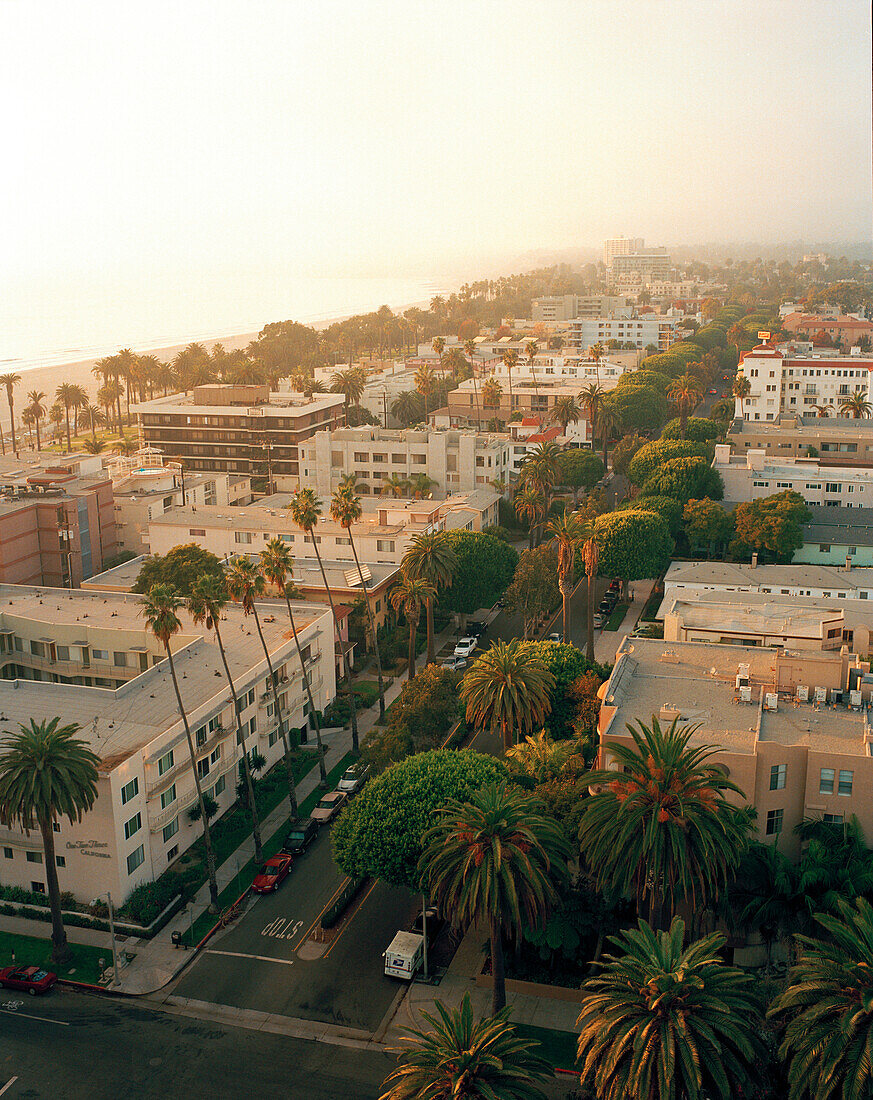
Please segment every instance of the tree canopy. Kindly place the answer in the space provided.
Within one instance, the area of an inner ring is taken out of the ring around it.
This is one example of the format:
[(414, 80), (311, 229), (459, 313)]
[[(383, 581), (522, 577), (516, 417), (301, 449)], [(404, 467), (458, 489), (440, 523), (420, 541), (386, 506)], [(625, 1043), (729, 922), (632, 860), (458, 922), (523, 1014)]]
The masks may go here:
[(442, 606), (458, 613), (471, 614), (483, 607), (490, 607), (503, 593), (512, 580), (518, 557), (516, 551), (503, 541), (488, 534), (465, 531), (454, 531), (446, 534), (446, 542), (456, 554), (457, 564), (451, 589), (441, 591), (439, 601)]
[(685, 506), (683, 515), (686, 536), (691, 547), (704, 545), (710, 553), (713, 547), (729, 542), (733, 532), (734, 522), (733, 516), (725, 510), (722, 505), (708, 498), (701, 499), (689, 499)]
[(631, 510), (652, 512), (662, 517), (667, 524), (671, 535), (675, 538), (682, 532), (683, 504), (673, 496), (645, 495), (632, 500), (623, 505), (621, 510)]
[(194, 543), (189, 543), (174, 547), (164, 555), (155, 555), (147, 557), (143, 563), (132, 591), (136, 593), (147, 594), (155, 584), (165, 584), (171, 586), (179, 596), (190, 597), (194, 583), (203, 575), (212, 575), (224, 581), (224, 571), (221, 562), (217, 556)]
[(598, 455), (592, 451), (581, 449), (570, 449), (562, 451), (558, 460), (559, 472), (559, 484), (576, 490), (584, 488), (589, 490), (603, 477), (606, 471), (602, 461)]
[(667, 568), (673, 548), (673, 543), (666, 521), (654, 513), (638, 510), (630, 510), (604, 514), (595, 521), (595, 538), (600, 550), (599, 574), (629, 581), (659, 576)]
[(730, 549), (737, 555), (747, 554), (753, 551), (765, 551), (782, 563), (789, 563), (795, 551), (803, 545), (802, 525), (808, 521), (811, 514), (802, 495), (790, 490), (786, 490), (780, 493), (737, 505), (734, 514), (736, 538)]
[(684, 504), (688, 499), (706, 497), (715, 500), (723, 499), (724, 487), (721, 475), (711, 467), (708, 459), (701, 457), (682, 457), (669, 460), (647, 478), (641, 489), (641, 499), (648, 496), (672, 497)]
[(512, 581), (505, 593), (505, 606), (509, 611), (521, 614), (523, 621), (525, 638), (534, 628), (536, 623), (556, 606), (560, 598), (557, 580), (557, 552), (547, 543), (537, 548), (523, 552), (519, 559)]
[(525, 647), (540, 658), (554, 678), (554, 687), (550, 690), (551, 711), (543, 724), (555, 739), (571, 738), (574, 734), (573, 723), (577, 714), (577, 706), (569, 694), (571, 686), (586, 672), (593, 671), (604, 681), (610, 672), (608, 667), (588, 660), (582, 651), (574, 645), (544, 640), (525, 642)]
[(634, 429), (647, 432), (659, 431), (667, 418), (667, 400), (663, 393), (645, 386), (627, 386), (617, 388), (609, 393), (603, 401), (603, 407), (613, 411), (618, 418), (623, 430)]
[[(722, 426), (709, 418), (689, 416), (686, 421), (685, 432), (686, 441), (701, 443), (709, 442), (718, 438), (722, 431)], [(676, 417), (665, 425), (661, 435), (661, 440), (679, 440), (681, 428), (680, 418)]]
[(647, 444), (638, 450), (629, 464), (628, 477), (631, 482), (637, 485), (641, 485), (667, 462), (674, 459), (686, 457), (702, 457), (708, 454), (706, 444), (668, 439), (659, 439)]

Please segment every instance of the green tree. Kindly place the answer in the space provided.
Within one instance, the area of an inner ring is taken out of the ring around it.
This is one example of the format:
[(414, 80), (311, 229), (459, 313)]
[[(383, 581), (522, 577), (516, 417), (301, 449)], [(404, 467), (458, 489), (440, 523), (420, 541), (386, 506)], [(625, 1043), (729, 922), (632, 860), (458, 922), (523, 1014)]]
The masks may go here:
[(466, 927), (487, 921), (490, 930), (493, 989), (492, 1011), (496, 1014), (505, 1006), (503, 939), (508, 934), (518, 939), (523, 925), (542, 926), (557, 897), (556, 885), (566, 878), (570, 846), (556, 821), (541, 814), (541, 805), (533, 798), (505, 781), (488, 785), (474, 792), (466, 801), (452, 800), (436, 810), (437, 821), (424, 837), (418, 872), (439, 908), (452, 915), (453, 924)]
[(560, 424), (562, 435), (566, 435), (569, 425), (577, 423), (582, 416), (583, 410), (573, 395), (556, 398), (549, 418), (552, 423)]
[(438, 749), (413, 755), (389, 767), (382, 774), (371, 779), (340, 816), (332, 830), (331, 841), (337, 866), (351, 878), (365, 875), (378, 878), (390, 884), (421, 892), (424, 882), (418, 871), (423, 836), (432, 825), (435, 811), (452, 799), (464, 800), (479, 787), (506, 777), (506, 766), (494, 757), (465, 750)]
[(569, 642), (570, 620), (570, 599), (574, 589), (573, 576), (577, 549), (591, 533), (589, 527), (572, 511), (566, 508), (562, 516), (556, 517), (547, 524), (545, 530), (557, 552), (558, 562), (558, 585), (562, 598), (562, 626), (564, 643)]
[(873, 1061), (869, 1055), (873, 1045), (873, 907), (867, 899), (859, 898), (853, 904), (840, 900), (838, 914), (817, 914), (816, 919), (828, 935), (824, 938), (797, 936), (801, 956), (790, 972), (788, 988), (774, 1001), (769, 1014), (787, 1024), (779, 1054), (788, 1064), (789, 1100), (830, 1100), (837, 1097), (856, 1100), (873, 1096)]
[(551, 707), (550, 696), (556, 680), (540, 656), (530, 648), (530, 643), (521, 643), (517, 638), (507, 642), (497, 641), (476, 660), (463, 679), (459, 695), (465, 704), (467, 721), (477, 727), (501, 732), (504, 748), (509, 748), (519, 737), (541, 726)]
[(344, 396), (346, 416), (348, 414), (351, 405), (359, 405), (366, 385), (366, 373), (361, 368), (351, 367), (343, 371), (335, 373), (331, 380), (331, 392), (340, 393)]
[(598, 546), (600, 575), (621, 578), (625, 585), (629, 581), (658, 577), (667, 567), (674, 546), (666, 521), (653, 513), (633, 509), (626, 511), (608, 513), (597, 518), (594, 529), (594, 537)]
[(28, 408), (32, 415), (34, 425), (36, 430), (37, 450), (41, 452), (40, 421), (46, 417), (46, 409), (45, 402), (46, 396), (44, 392), (36, 390), (32, 390), (27, 394), (29, 403)]
[(413, 1029), (410, 1037), (404, 1037), (405, 1047), (397, 1050), (399, 1065), (385, 1081), (381, 1100), (417, 1100), (455, 1097), (464, 1100), (545, 1100), (545, 1094), (536, 1083), (554, 1075), (547, 1062), (535, 1053), (537, 1043), (519, 1037), (509, 1021), (509, 1010), (505, 1009), (496, 1015), (475, 1021), (468, 992), (457, 1009), (447, 1008), (438, 999), (435, 1003), (439, 1018), (423, 1011), (423, 1017), (431, 1027), (430, 1031)]
[(679, 412), (680, 428), (679, 439), (684, 440), (687, 421), (689, 414), (699, 403), (703, 396), (700, 382), (689, 373), (685, 373), (673, 381), (666, 395), (674, 404)]
[(544, 723), (553, 737), (557, 739), (573, 737), (573, 727), (576, 711), (571, 689), (581, 676), (592, 670), (596, 672), (602, 681), (608, 677), (609, 669), (587, 658), (575, 645), (541, 639), (523, 643), (525, 649), (540, 659), (554, 678), (554, 684), (549, 694), (550, 710)]
[(752, 976), (724, 964), (720, 954), (726, 938), (716, 932), (684, 948), (685, 925), (678, 917), (667, 932), (657, 932), (644, 922), (611, 938), (621, 955), (606, 955), (598, 974), (583, 983), (577, 1062), (581, 1064), (581, 1084), (594, 1090), (599, 1100), (731, 1100), (749, 1094), (756, 1083), (755, 1064), (764, 1058), (762, 1015)]
[(862, 392), (858, 392), (840, 400), (840, 410), (843, 415), (858, 419), (866, 418), (870, 416), (873, 409), (871, 402), (865, 399)]
[(189, 597), (194, 585), (204, 574), (210, 574), (223, 581), (224, 575), (222, 564), (218, 557), (194, 543), (187, 543), (173, 548), (164, 555), (155, 555), (147, 557), (143, 563), (132, 591), (139, 594), (146, 594), (156, 585), (167, 585), (173, 588), (178, 596)]
[(665, 396), (657, 390), (639, 385), (638, 387), (621, 387), (611, 391), (604, 399), (602, 408), (612, 410), (624, 432), (634, 430), (650, 433), (660, 431), (667, 418), (667, 401)]
[[(71, 452), (71, 440), (69, 411), (75, 397), (74, 392), (73, 384), (64, 382), (59, 385), (56, 390), (56, 397), (63, 407), (65, 421), (67, 444), (67, 452)], [(120, 411), (119, 413), (119, 424), (120, 422)]]
[(666, 395), (667, 391), (670, 387), (672, 379), (669, 375), (652, 370), (640, 369), (626, 372), (619, 378), (618, 387), (641, 386), (656, 390)]
[[(15, 372), (0, 374), (0, 383), (6, 390), (7, 399), (10, 415), (11, 437), (12, 450), (14, 454), (17, 450), (17, 446), (15, 430), (14, 411), (14, 389), (21, 381), (21, 376)], [(0, 437), (2, 437), (2, 430), (0, 430)]]
[(529, 735), (523, 740), (506, 751), (506, 756), (511, 773), (529, 776), (538, 784), (559, 777), (569, 759), (579, 752), (579, 745), (573, 740), (554, 741), (544, 729), (533, 735)]
[(628, 479), (636, 485), (642, 485), (667, 462), (675, 459), (687, 457), (705, 457), (709, 454), (706, 445), (693, 442), (668, 439), (660, 439), (651, 442), (639, 449), (629, 464)]
[(623, 504), (619, 510), (631, 510), (652, 512), (664, 519), (671, 535), (675, 539), (682, 531), (683, 503), (674, 497), (651, 495), (645, 495), (630, 500)]
[(398, 474), (387, 474), (383, 476), (380, 495), (398, 498), (402, 497), (409, 491), (409, 480)]
[(458, 565), (458, 558), (445, 532), (437, 531), (414, 536), (402, 559), (401, 568), (410, 578), (424, 581), (433, 590), (426, 599), (427, 663), (433, 663), (435, 659), (433, 609), (433, 601), (440, 591), (451, 587)]
[(731, 551), (736, 555), (748, 554), (753, 551), (766, 552), (779, 562), (790, 562), (794, 552), (803, 545), (802, 525), (808, 521), (811, 514), (802, 496), (790, 489), (768, 497), (738, 504), (734, 511), (736, 538), (731, 545)]
[(512, 582), (504, 594), (505, 607), (509, 611), (519, 614), (522, 618), (524, 639), (528, 638), (538, 624), (556, 605), (560, 597), (557, 581), (558, 556), (550, 544), (523, 552), (516, 567)]
[(413, 679), (404, 684), (399, 695), (391, 707), (389, 726), (394, 727), (403, 727), (409, 735), (413, 749), (417, 752), (436, 748), (445, 737), (447, 732), (460, 716), (462, 709), (458, 693), (458, 673), (431, 663), (421, 670)]
[(715, 746), (690, 747), (696, 728), (673, 723), (664, 731), (654, 716), (650, 725), (627, 726), (633, 744), (610, 740), (608, 750), (615, 767), (590, 773), (589, 781), (595, 792), (584, 807), (579, 835), (582, 851), (600, 887), (609, 886), (636, 900), (639, 913), (660, 927), (664, 908), (670, 917), (683, 899), (695, 909), (712, 904), (731, 880), (745, 846), (749, 815), (727, 800), (728, 793), (744, 798), (743, 792), (710, 760), (718, 750)]
[(187, 714), (182, 699), (170, 643), (173, 637), (181, 631), (182, 625), (177, 613), (182, 604), (174, 589), (166, 584), (155, 584), (143, 598), (141, 612), (150, 631), (163, 646), (166, 654), (179, 712), (186, 735), (190, 763), (203, 830), (204, 845), (206, 856), (210, 898), (209, 912), (217, 913), (219, 908), (215, 858), (207, 812), (197, 767), (196, 755)]
[(423, 419), (424, 411), (423, 399), (419, 393), (414, 390), (408, 390), (400, 393), (393, 401), (391, 407), (392, 414), (405, 428)]
[(684, 504), (690, 499), (707, 497), (714, 500), (722, 500), (724, 493), (724, 486), (720, 474), (712, 468), (708, 460), (700, 457), (685, 457), (668, 460), (645, 481), (641, 489), (641, 498), (648, 496), (662, 496), (671, 497)]
[(84, 740), (76, 737), (81, 728), (76, 722), (62, 725), (59, 716), (38, 724), (31, 718), (27, 725), (19, 723), (19, 733), (6, 735), (0, 757), (0, 825), (28, 830), (38, 827), (42, 838), (47, 891), (52, 925), (52, 960), (61, 965), (70, 957), (62, 915), (54, 840), (54, 825), (62, 816), (77, 825), (93, 806), (97, 796), (97, 766), (100, 761)]
[(708, 498), (690, 499), (685, 505), (683, 515), (687, 540), (690, 546), (705, 546), (708, 560), (714, 548), (728, 544), (733, 532), (733, 516), (725, 510), (722, 505)]
[(472, 614), (481, 607), (490, 607), (500, 597), (511, 582), (518, 559), (516, 551), (504, 542), (488, 534), (466, 531), (453, 531), (446, 534), (448, 544), (455, 554), (457, 561), (452, 587), (444, 592), (441, 606), (461, 614)]
[[(686, 419), (684, 440), (699, 443), (706, 443), (716, 440), (722, 433), (721, 426), (708, 418), (690, 416)], [(666, 424), (661, 434), (661, 440), (681, 440), (681, 422), (679, 418), (675, 418)], [(731, 402), (731, 411), (733, 411), (733, 402)]]
[(537, 526), (541, 518), (545, 515), (546, 503), (545, 496), (533, 487), (523, 486), (516, 494), (513, 501), (513, 506), (517, 517), (520, 522), (527, 522), (529, 526), (529, 550), (533, 550)]
[[(584, 489), (589, 490), (601, 480), (606, 473), (606, 469), (600, 457), (594, 452), (578, 448), (562, 451), (559, 460), (559, 483), (573, 490), (574, 502), (578, 506), (579, 490)], [(616, 458), (613, 452), (613, 466)]]
[(624, 435), (614, 446), (612, 452), (612, 467), (615, 473), (627, 477), (630, 464), (632, 460), (641, 448), (648, 443), (646, 439), (636, 433)]
[(389, 591), (389, 599), (396, 614), (403, 613), (409, 627), (409, 644), (407, 668), (408, 682), (415, 678), (415, 645), (417, 628), (421, 610), (436, 593), (432, 585), (422, 579), (411, 576), (401, 571), (399, 582)]

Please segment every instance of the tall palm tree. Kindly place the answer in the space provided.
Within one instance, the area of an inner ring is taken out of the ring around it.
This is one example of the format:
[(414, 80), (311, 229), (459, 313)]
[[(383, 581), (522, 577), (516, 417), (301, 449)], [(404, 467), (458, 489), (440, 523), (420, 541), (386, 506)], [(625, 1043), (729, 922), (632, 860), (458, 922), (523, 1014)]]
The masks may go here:
[(582, 555), (587, 581), (586, 614), (587, 624), (587, 641), (586, 655), (589, 661), (595, 661), (594, 636), (594, 611), (596, 592), (596, 581), (599, 565), (599, 546), (592, 534), (588, 536), (582, 546)]
[(78, 384), (72, 384), (70, 405), (74, 412), (74, 424), (73, 433), (75, 437), (78, 437), (78, 418), (80, 410), (88, 405), (88, 394), (84, 387)]
[(358, 405), (363, 395), (365, 384), (365, 376), (361, 370), (351, 367), (343, 371), (335, 373), (331, 380), (331, 392), (343, 394), (345, 401), (345, 409), (347, 415), (350, 405)]
[(751, 384), (749, 379), (742, 374), (737, 374), (734, 379), (732, 386), (732, 392), (734, 396), (740, 400), (742, 404), (751, 392)]
[[(260, 554), (261, 570), (266, 579), (283, 594), (300, 667), (303, 686), (306, 693), (309, 713), (315, 729), (320, 769), (320, 782), (325, 785), (327, 779), (324, 760), (324, 751), (321, 739), (320, 722), (313, 698), (310, 679), (297, 632), (291, 601), (293, 565), (293, 558), (289, 547), (282, 539), (275, 537), (270, 539)], [(293, 819), (298, 816), (298, 811), (292, 763), (281, 710), (277, 710), (280, 734), (282, 739), (289, 785), (289, 797)], [(278, 706), (278, 693), (274, 690), (274, 706)]]
[(70, 410), (74, 397), (73, 385), (70, 383), (61, 383), (56, 390), (56, 398), (62, 405), (64, 410), (67, 444), (67, 452), (71, 451)]
[(452, 914), (453, 924), (467, 927), (484, 921), (489, 924), (493, 985), (492, 1012), (496, 1014), (505, 1006), (503, 938), (507, 934), (519, 938), (523, 928), (541, 927), (558, 897), (556, 886), (564, 881), (571, 852), (569, 843), (556, 819), (541, 813), (542, 806), (534, 797), (503, 781), (489, 784), (473, 793), (466, 803), (453, 799), (436, 811), (438, 821), (424, 835), (418, 873), (428, 884), (430, 894), (441, 911)]
[(203, 574), (194, 583), (187, 601), (187, 607), (195, 624), (204, 626), (214, 632), (231, 695), (237, 730), (237, 742), (242, 753), (244, 779), (252, 821), (255, 863), (260, 865), (263, 861), (259, 815), (253, 786), (249, 754), (246, 750), (237, 695), (227, 659), (220, 628), (222, 616), (229, 599), (226, 582), (213, 574)]
[(478, 1021), (474, 1017), (469, 996), (466, 992), (459, 1008), (446, 1008), (438, 999), (435, 1004), (439, 1018), (422, 1011), (422, 1017), (432, 1026), (430, 1031), (414, 1030), (402, 1040), (406, 1046), (397, 1049), (399, 1065), (386, 1079), (380, 1100), (421, 1100), (426, 1097), (471, 1100), (490, 1098), (505, 1100), (545, 1100), (545, 1095), (536, 1082), (554, 1076), (550, 1064), (533, 1052), (538, 1044), (519, 1037), (510, 1023), (508, 1009)]
[(524, 484), (538, 492), (545, 498), (545, 506), (544, 515), (548, 515), (550, 509), (552, 492), (559, 481), (561, 474), (560, 462), (561, 450), (554, 442), (546, 442), (537, 445), (528, 455), (521, 470), (521, 479)]
[(170, 640), (183, 628), (177, 613), (183, 602), (170, 585), (160, 584), (152, 587), (147, 595), (143, 596), (141, 612), (150, 631), (163, 646), (166, 654), (179, 710), (186, 736), (190, 761), (202, 826), (210, 895), (210, 912), (217, 913), (219, 908), (215, 858), (206, 806), (199, 777), (194, 744), (187, 715), (180, 692)]
[(389, 598), (396, 614), (403, 612), (409, 627), (408, 674), (408, 681), (412, 681), (415, 675), (415, 640), (421, 609), (435, 593), (433, 587), (425, 580), (410, 576), (402, 571), (399, 581), (389, 593)]
[(597, 382), (598, 388), (600, 384), (599, 373), (599, 364), (605, 353), (605, 348), (602, 342), (598, 341), (589, 348), (589, 356), (595, 363)]
[(502, 360), (507, 369), (509, 396), (509, 415), (511, 416), (514, 411), (513, 402), (512, 379), (512, 371), (518, 366), (518, 352), (514, 349), (509, 349), (502, 354)]
[(402, 559), (401, 568), (410, 578), (424, 580), (433, 590), (433, 595), (429, 595), (426, 600), (427, 663), (435, 662), (433, 607), (434, 598), (441, 589), (451, 587), (458, 564), (457, 556), (446, 533), (442, 530), (414, 536)]
[(10, 413), (11, 431), (11, 440), (13, 453), (17, 451), (14, 417), (14, 396), (13, 391), (15, 386), (21, 382), (21, 376), (16, 373), (13, 372), (0, 375), (0, 384), (6, 388), (7, 399)]
[(64, 410), (62, 404), (56, 401), (52, 405), (49, 410), (48, 415), (49, 422), (54, 426), (54, 430), (52, 434), (54, 439), (58, 439), (61, 433), (61, 427), (64, 421)]
[(605, 403), (601, 407), (598, 414), (598, 425), (601, 436), (603, 465), (608, 470), (608, 443), (614, 433), (623, 427), (620, 415), (612, 405)]
[[(130, 405), (130, 394), (135, 381), (138, 359), (135, 353), (130, 348), (124, 348), (114, 357), (117, 365), (117, 376), (124, 378), (124, 393), (126, 402), (127, 418), (129, 424), (131, 420)], [(119, 426), (121, 422), (120, 393), (119, 395), (118, 414)], [(122, 435), (120, 427), (118, 433)]]
[(19, 733), (6, 736), (0, 756), (0, 824), (9, 827), (18, 826), (27, 831), (38, 826), (42, 838), (47, 891), (52, 923), (52, 958), (58, 964), (65, 962), (69, 954), (63, 922), (54, 843), (54, 825), (60, 817), (65, 817), (73, 824), (78, 824), (85, 813), (93, 807), (97, 794), (97, 766), (100, 760), (85, 741), (76, 737), (81, 728), (77, 723), (62, 725), (59, 717), (37, 724), (32, 717), (27, 725), (19, 723)]
[(538, 784), (558, 777), (570, 758), (580, 752), (580, 745), (577, 740), (570, 738), (554, 741), (543, 728), (534, 735), (528, 735), (525, 739), (507, 750), (505, 755), (512, 771), (532, 777)]
[(845, 415), (849, 415), (853, 418), (859, 419), (869, 417), (873, 408), (870, 401), (866, 400), (861, 392), (857, 392), (845, 398), (840, 401), (840, 411)]
[(28, 407), (31, 411), (36, 432), (37, 442), (37, 450), (41, 452), (40, 422), (46, 415), (46, 409), (45, 402), (46, 396), (44, 392), (36, 390), (32, 390), (27, 395), (29, 403)]
[(838, 914), (817, 914), (816, 919), (828, 935), (823, 939), (799, 935), (800, 959), (790, 972), (788, 988), (773, 1002), (769, 1015), (788, 1021), (779, 1055), (788, 1062), (789, 1100), (862, 1100), (873, 1095), (873, 987), (873, 906), (863, 897), (851, 904), (841, 900)]
[(487, 378), (483, 384), (482, 389), (482, 400), (484, 408), (499, 408), (503, 392), (502, 385), (494, 378)]
[(676, 406), (679, 413), (680, 423), (680, 439), (685, 440), (688, 416), (699, 403), (703, 395), (700, 382), (687, 372), (671, 382), (666, 395)]
[(563, 639), (565, 643), (569, 643), (570, 619), (570, 600), (574, 587), (572, 581), (576, 552), (581, 543), (590, 535), (590, 530), (575, 512), (567, 507), (562, 516), (553, 518), (544, 528), (558, 552), (558, 584), (562, 597), (562, 617)]
[(364, 595), (364, 603), (373, 644), (376, 662), (379, 694), (380, 717), (384, 718), (385, 712), (384, 685), (381, 659), (376, 628), (365, 575), (360, 563), (351, 527), (362, 518), (361, 498), (355, 494), (353, 485), (348, 484), (334, 491), (330, 506), (330, 517), (346, 530)]
[(567, 429), (571, 423), (577, 423), (582, 416), (583, 411), (574, 396), (570, 395), (556, 399), (550, 415), (551, 422), (560, 424), (563, 436), (567, 434)]
[(400, 393), (392, 403), (391, 408), (392, 415), (398, 419), (405, 426), (409, 426), (420, 420), (422, 407), (421, 396), (416, 390), (407, 390)]
[(515, 512), (518, 519), (529, 524), (529, 549), (533, 550), (536, 531), (539, 520), (545, 513), (545, 496), (535, 489), (525, 485), (516, 493), (513, 503)]
[(390, 495), (396, 498), (404, 496), (409, 487), (409, 480), (397, 474), (384, 474), (382, 481), (381, 495), (385, 496)]
[(464, 351), (470, 362), (471, 372), (475, 405), (476, 409), (476, 425), (477, 429), (481, 428), (481, 418), (476, 377), (475, 360), (476, 344), (474, 339), (467, 339), (464, 344)]
[(538, 340), (531, 338), (525, 345), (525, 353), (530, 371), (535, 392), (538, 396), (538, 389), (535, 370), (535, 361), (538, 348)]
[(434, 351), (438, 356), (439, 360), (439, 369), (440, 375), (442, 378), (443, 364), (443, 356), (446, 344), (445, 339), (437, 335), (432, 341), (432, 347)]
[(654, 716), (650, 728), (641, 723), (627, 727), (633, 744), (610, 741), (607, 749), (615, 764), (612, 769), (593, 772), (588, 776), (595, 793), (585, 801), (579, 831), (581, 849), (600, 887), (608, 885), (628, 896), (635, 896), (640, 916), (646, 906), (648, 919), (659, 927), (665, 905), (671, 918), (679, 901), (685, 900), (695, 908), (705, 907), (723, 891), (735, 871), (746, 843), (748, 815), (727, 800), (727, 793), (745, 795), (711, 760), (718, 748), (711, 746), (690, 747), (696, 726), (679, 726), (676, 720), (664, 731)]
[(82, 411), (83, 417), (87, 419), (90, 427), (93, 442), (96, 443), (96, 426), (101, 426), (105, 424), (105, 416), (97, 406), (89, 403)]
[(730, 904), (737, 924), (745, 931), (757, 931), (766, 945), (768, 970), (773, 941), (783, 941), (801, 929), (803, 922), (804, 896), (801, 890), (799, 873), (796, 865), (774, 845), (752, 842), (742, 856), (734, 883), (730, 889)]
[(295, 493), (288, 507), (294, 521), (311, 540), (329, 602), (342, 655), (351, 712), (352, 749), (356, 755), (359, 751), (359, 742), (356, 707), (356, 700), (352, 682), (352, 676), (348, 653), (348, 647), (342, 642), (336, 608), (318, 547), (318, 540), (314, 533), (320, 517), (322, 508), (320, 501), (312, 489), (301, 489)]
[(579, 397), (582, 408), (586, 411), (591, 433), (592, 447), (597, 436), (599, 428), (599, 417), (605, 395), (605, 392), (599, 383), (590, 383), (580, 391)]
[(610, 938), (622, 954), (605, 956), (597, 975), (583, 982), (577, 1062), (581, 1064), (581, 1082), (601, 1100), (730, 1100), (750, 1094), (755, 1082), (755, 1066), (765, 1056), (762, 1013), (752, 976), (725, 964), (719, 954), (727, 939), (716, 932), (683, 949), (685, 925), (678, 917), (667, 932), (656, 932), (645, 921)]
[(555, 688), (555, 678), (544, 662), (529, 645), (516, 638), (508, 642), (497, 641), (477, 659), (462, 679), (459, 694), (466, 707), (466, 719), (477, 727), (501, 732), (504, 749), (510, 748), (520, 737), (541, 726), (551, 710), (550, 692)]
[(433, 389), (434, 385), (434, 377), (432, 369), (426, 365), (421, 365), (416, 371), (414, 378), (417, 391), (422, 395), (424, 403), (424, 421), (427, 422), (428, 412), (428, 396)]

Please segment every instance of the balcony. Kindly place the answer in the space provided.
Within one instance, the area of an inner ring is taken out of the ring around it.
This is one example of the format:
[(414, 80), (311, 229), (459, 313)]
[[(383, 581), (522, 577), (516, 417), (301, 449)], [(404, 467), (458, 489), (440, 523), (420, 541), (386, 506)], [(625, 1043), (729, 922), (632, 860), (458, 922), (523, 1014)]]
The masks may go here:
[[(147, 797), (151, 797), (160, 790), (164, 789), (183, 773), (190, 770), (190, 761), (186, 742), (184, 739), (174, 746), (174, 753), (181, 756), (172, 767), (159, 776), (156, 772), (156, 761), (165, 753), (160, 753), (147, 762), (146, 783), (146, 791)], [(200, 760), (211, 751), (218, 742), (236, 733), (236, 726), (226, 727), (220, 726), (200, 745), (195, 748), (195, 759)]]

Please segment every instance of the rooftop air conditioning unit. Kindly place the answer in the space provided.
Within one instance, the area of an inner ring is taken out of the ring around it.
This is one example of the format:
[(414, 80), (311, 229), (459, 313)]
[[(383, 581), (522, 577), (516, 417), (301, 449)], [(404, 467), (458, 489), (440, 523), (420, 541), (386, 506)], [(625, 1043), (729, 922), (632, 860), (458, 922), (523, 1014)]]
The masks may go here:
[(772, 711), (778, 711), (778, 694), (774, 692), (769, 692), (765, 694), (764, 705), (765, 709)]
[(803, 703), (809, 702), (809, 688), (805, 685), (797, 685), (795, 695), (797, 701)]
[(851, 709), (859, 709), (862, 705), (862, 694), (860, 690), (851, 690), (849, 693), (849, 705)]
[(825, 703), (827, 700), (827, 692), (829, 690), (825, 687), (815, 687), (814, 692), (814, 701), (817, 703)]
[(743, 686), (739, 688), (740, 694), (740, 701), (744, 703), (751, 703), (752, 699), (751, 686)]

